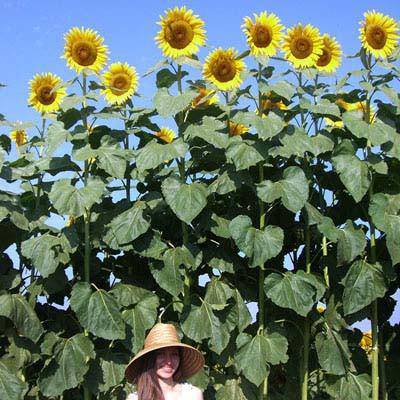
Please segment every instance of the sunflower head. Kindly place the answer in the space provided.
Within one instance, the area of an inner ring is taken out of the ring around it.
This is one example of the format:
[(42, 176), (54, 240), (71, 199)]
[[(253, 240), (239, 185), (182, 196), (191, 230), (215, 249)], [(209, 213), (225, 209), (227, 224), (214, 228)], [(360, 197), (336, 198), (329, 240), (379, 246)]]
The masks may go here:
[(370, 331), (366, 332), (363, 332), (363, 335), (360, 341), (360, 347), (364, 349), (367, 353), (368, 354), (370, 354), (372, 350), (372, 335)]
[(393, 53), (398, 43), (399, 35), (398, 33), (399, 29), (398, 23), (392, 18), (379, 12), (372, 11), (365, 12), (364, 15), (365, 19), (361, 22), (360, 33), (359, 37), (363, 47), (370, 54), (377, 58), (387, 58)]
[(47, 113), (57, 111), (62, 100), (66, 95), (66, 88), (62, 84), (62, 80), (57, 76), (51, 73), (44, 73), (42, 74), (36, 74), (30, 82), (30, 89), (28, 101), (29, 105), (33, 106), (38, 112)]
[(295, 68), (313, 67), (319, 58), (323, 53), (323, 41), (318, 29), (309, 24), (308, 23), (305, 27), (300, 23), (292, 28), (287, 29), (287, 32), (283, 39), (282, 49), (287, 60), (291, 62)]
[(174, 131), (169, 128), (165, 127), (161, 127), (160, 131), (154, 133), (154, 135), (161, 139), (163, 141), (167, 143), (171, 143), (173, 140), (175, 136)]
[(218, 97), (215, 92), (215, 90), (211, 90), (206, 88), (207, 87), (200, 86), (202, 87), (196, 87), (197, 93), (198, 91), (198, 96), (195, 97), (192, 102), (192, 107), (195, 108), (204, 108), (209, 106), (218, 102)]
[(255, 56), (265, 56), (269, 57), (273, 56), (277, 53), (282, 36), (283, 25), (281, 25), (280, 20), (275, 14), (271, 13), (268, 14), (264, 11), (258, 15), (254, 13), (254, 21), (249, 17), (244, 17), (244, 23), (242, 26), (244, 32), (247, 38), (247, 42), (250, 48), (250, 53)]
[(204, 22), (197, 16), (192, 13), (194, 12), (184, 6), (180, 8), (178, 7), (169, 9), (165, 12), (166, 16), (160, 16), (160, 21), (157, 23), (162, 27), (155, 38), (156, 42), (163, 52), (166, 57), (175, 59), (184, 56), (190, 56), (198, 52), (200, 46), (204, 46), (205, 42), (205, 37)]
[(102, 82), (105, 87), (102, 91), (102, 93), (105, 97), (108, 103), (121, 105), (133, 95), (137, 88), (138, 82), (138, 77), (135, 68), (126, 63), (117, 62), (110, 65), (109, 69), (101, 77)]
[(233, 122), (234, 121), (227, 121), (227, 125), (229, 134), (231, 136), (239, 136), (244, 134), (248, 132), (249, 130), (250, 129), (246, 126), (242, 124)]
[(241, 74), (245, 69), (245, 65), (242, 59), (237, 59), (238, 52), (232, 48), (225, 50), (221, 48), (217, 48), (208, 55), (203, 68), (203, 75), (206, 80), (214, 84), (218, 89), (226, 91), (232, 90), (240, 87), (242, 80)]
[(79, 73), (86, 69), (99, 73), (103, 68), (107, 61), (108, 47), (103, 45), (104, 39), (95, 30), (75, 27), (67, 32), (64, 36), (65, 41), (63, 58), (67, 59), (67, 65), (72, 69)]
[(323, 71), (328, 73), (332, 73), (336, 71), (336, 69), (340, 66), (341, 60), (341, 55), (342, 53), (340, 45), (334, 37), (330, 37), (329, 35), (325, 34), (323, 37), (323, 44), (322, 55), (318, 59), (316, 63), (316, 67), (319, 71)]
[(10, 138), (16, 143), (17, 147), (21, 146), (27, 143), (27, 134), (25, 130), (26, 129), (14, 129), (10, 134)]
[(287, 107), (283, 101), (274, 99), (271, 92), (268, 92), (263, 95), (261, 104), (263, 112), (264, 113), (268, 114), (271, 110), (277, 109), (282, 110), (287, 110)]

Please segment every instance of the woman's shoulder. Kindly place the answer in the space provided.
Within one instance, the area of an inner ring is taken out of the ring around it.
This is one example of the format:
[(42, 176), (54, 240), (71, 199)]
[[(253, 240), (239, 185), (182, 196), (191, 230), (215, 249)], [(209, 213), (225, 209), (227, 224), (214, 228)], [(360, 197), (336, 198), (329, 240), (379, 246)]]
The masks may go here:
[(202, 390), (188, 382), (185, 382), (181, 384), (182, 386), (182, 392), (185, 393), (198, 394), (202, 394)]
[(126, 400), (137, 400), (138, 398), (137, 394), (136, 392), (132, 392), (134, 393), (131, 393), (127, 396)]

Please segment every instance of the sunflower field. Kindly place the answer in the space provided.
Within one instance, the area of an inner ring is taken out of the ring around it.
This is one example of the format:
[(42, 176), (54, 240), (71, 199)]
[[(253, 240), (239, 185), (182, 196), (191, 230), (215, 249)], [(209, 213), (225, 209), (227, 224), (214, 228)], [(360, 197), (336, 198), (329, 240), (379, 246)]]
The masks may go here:
[[(1, 114), (0, 181), (20, 184), (20, 193), (1, 189), (0, 348), (0, 400), (42, 399), (123, 399), (136, 388), (125, 381), (124, 370), (130, 358), (142, 347), (146, 333), (158, 321), (175, 323), (183, 341), (203, 351), (207, 365), (189, 381), (202, 389), (206, 400), (400, 399), (400, 324), (389, 323), (397, 302), (393, 295), (400, 289), (400, 98), (397, 87), (400, 80), (399, 22), (377, 11), (367, 11), (360, 23), (360, 50), (351, 58), (359, 60), (359, 68), (337, 78), (335, 73), (343, 60), (343, 49), (335, 38), (306, 23), (285, 28), (277, 15), (266, 11), (243, 19), (242, 29), (248, 48), (213, 48), (203, 61), (196, 54), (206, 43), (205, 22), (187, 7), (174, 7), (162, 14), (155, 40), (163, 59), (142, 76), (125, 61), (110, 63), (107, 41), (94, 29), (74, 27), (65, 33), (62, 57), (77, 76), (69, 82), (51, 72), (37, 73), (27, 88), (28, 104), (38, 112), (38, 124), (9, 121)], [(151, 105), (142, 105), (140, 79), (154, 79)], [(352, 325), (367, 318), (371, 328), (365, 333)], [(64, 222), (58, 229), (48, 222), (52, 217)], [(257, 306), (257, 316), (250, 315), (249, 303)], [(17, 157), (11, 160), (10, 151), (15, 145)], [(16, 258), (6, 253), (14, 245)]]

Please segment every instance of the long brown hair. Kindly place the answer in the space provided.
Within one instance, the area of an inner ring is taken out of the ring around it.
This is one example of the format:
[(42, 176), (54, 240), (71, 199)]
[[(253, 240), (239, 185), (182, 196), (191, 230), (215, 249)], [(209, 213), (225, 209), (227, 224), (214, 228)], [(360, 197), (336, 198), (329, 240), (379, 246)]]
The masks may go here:
[[(147, 354), (143, 358), (140, 370), (134, 382), (137, 386), (137, 390), (138, 400), (165, 400), (163, 393), (159, 384), (155, 368), (156, 355), (156, 351), (152, 351)], [(181, 363), (182, 357), (182, 349), (177, 346), (180, 361), (177, 370), (173, 375), (173, 379), (176, 383), (182, 381)]]

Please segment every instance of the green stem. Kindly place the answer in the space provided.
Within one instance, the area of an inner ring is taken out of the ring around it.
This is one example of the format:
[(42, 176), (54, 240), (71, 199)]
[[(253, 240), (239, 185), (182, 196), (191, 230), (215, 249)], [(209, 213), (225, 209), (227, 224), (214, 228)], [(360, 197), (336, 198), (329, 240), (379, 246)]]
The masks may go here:
[(385, 363), (384, 358), (384, 354), (382, 350), (383, 348), (383, 341), (382, 332), (378, 331), (378, 345), (380, 350), (379, 353), (379, 362), (380, 372), (381, 384), (382, 400), (388, 400), (388, 395), (386, 381)]
[[(188, 270), (186, 268), (184, 271), (184, 305), (190, 306), (191, 278)], [(182, 157), (178, 160), (177, 160), (181, 182), (182, 184), (186, 183), (185, 158), (186, 157)], [(182, 232), (183, 238), (183, 245), (188, 248), (189, 242), (189, 236), (188, 227), (184, 221), (181, 221)], [(179, 63), (177, 71), (177, 80), (178, 90), (181, 95), (182, 93), (182, 68)], [(178, 126), (179, 135), (181, 135), (181, 126), (183, 123), (183, 112), (180, 112), (179, 115), (179, 128)]]
[[(326, 263), (326, 258), (328, 255), (327, 243), (327, 239), (326, 236), (323, 236), (322, 243), (322, 248), (324, 264)], [(324, 265), (323, 270), (324, 274), (324, 278), (326, 286), (329, 288), (330, 284), (329, 277), (328, 265)]]
[[(259, 330), (263, 332), (265, 327), (265, 294), (264, 290), (265, 270), (265, 265), (261, 265), (259, 269), (258, 308), (259, 310)], [(265, 225), (265, 205), (263, 201), (259, 198), (259, 229), (264, 231)], [(266, 377), (259, 387), (259, 396), (260, 400), (268, 400), (268, 377)], [(262, 118), (263, 112), (262, 94), (260, 90), (258, 92), (258, 115)], [(262, 161), (258, 164), (259, 170), (259, 182), (261, 183), (264, 179), (264, 161)], [(258, 82), (262, 81), (261, 80), (262, 72), (262, 66), (259, 62), (258, 67)]]
[[(84, 281), (90, 283), (90, 218), (90, 209), (85, 209), (84, 216), (84, 269)], [(86, 75), (84, 71), (81, 77), (83, 77), (82, 81), (83, 103), (83, 108), (86, 108), (86, 102), (87, 86)], [(84, 186), (86, 187), (88, 182), (89, 174), (89, 165), (87, 160), (85, 160), (84, 165)], [(84, 400), (91, 400), (91, 393), (88, 388), (84, 385)], [(87, 121), (86, 110), (83, 110), (82, 117), (84, 127), (88, 132), (88, 125)], [(89, 333), (87, 329), (84, 329), (84, 335), (89, 337)]]
[[(128, 160), (126, 163), (126, 196), (129, 203), (131, 199), (130, 190), (131, 192), (131, 179), (129, 170), (130, 164), (130, 163)], [(129, 140), (129, 135), (127, 132), (127, 135), (124, 141), (124, 147), (127, 151), (128, 150), (130, 145)], [(126, 120), (124, 120), (125, 132), (127, 131), (127, 125)], [(126, 112), (124, 115), (126, 116)]]

